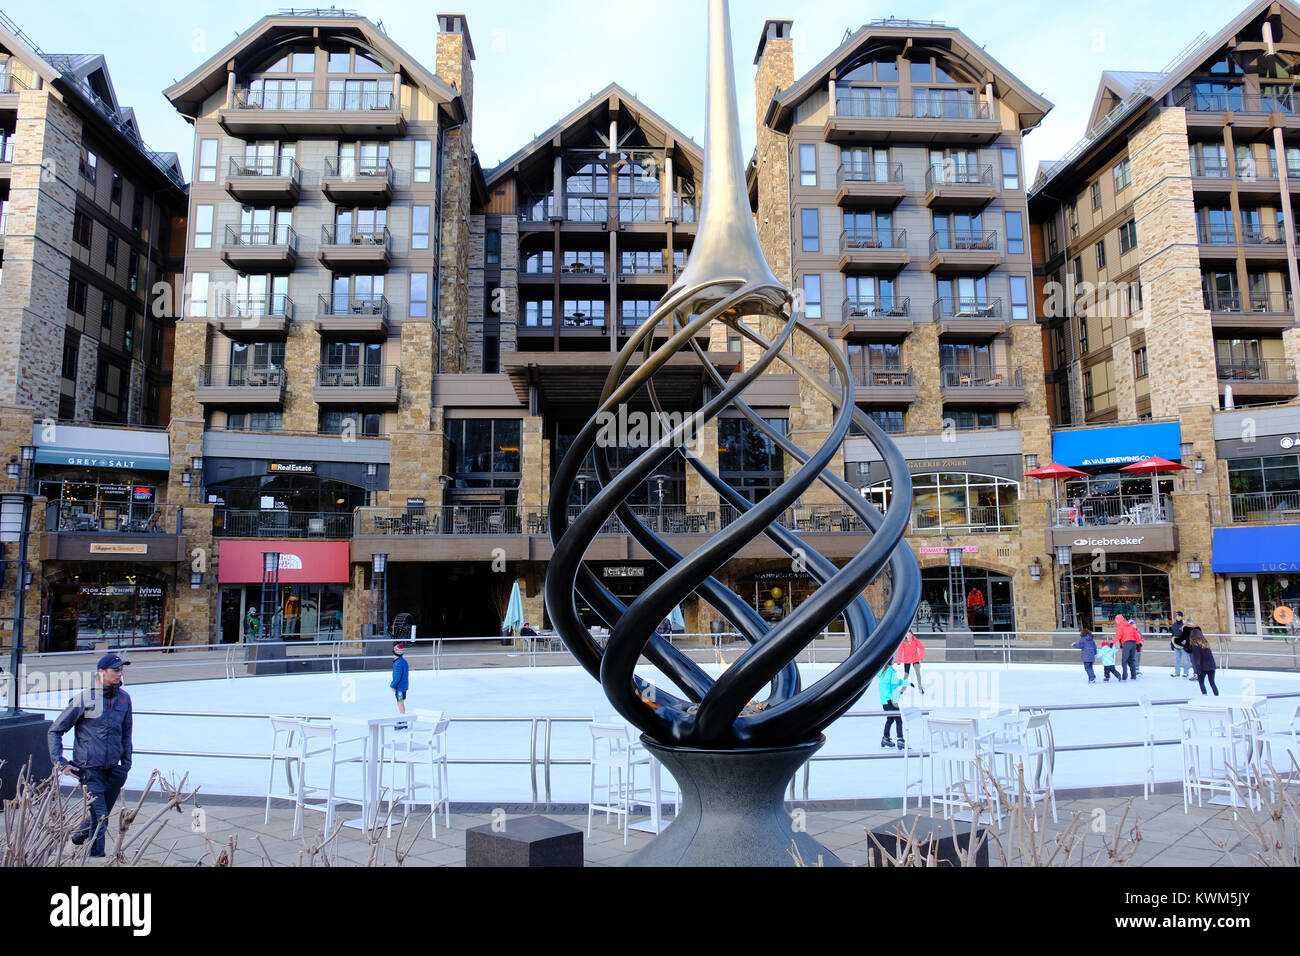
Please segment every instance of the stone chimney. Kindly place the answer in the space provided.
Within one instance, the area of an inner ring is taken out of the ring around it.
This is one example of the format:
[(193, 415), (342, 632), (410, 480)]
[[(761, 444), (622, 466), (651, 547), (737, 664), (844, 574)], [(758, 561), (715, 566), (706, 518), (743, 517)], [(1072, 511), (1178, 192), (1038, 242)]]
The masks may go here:
[(773, 97), (794, 84), (793, 20), (769, 19), (765, 23), (756, 55), (756, 99), (758, 202), (756, 223), (764, 252), (774, 273), (789, 286), (793, 285), (791, 254), (791, 215), (789, 205), (789, 155), (786, 137), (771, 130), (764, 124), (767, 111)]

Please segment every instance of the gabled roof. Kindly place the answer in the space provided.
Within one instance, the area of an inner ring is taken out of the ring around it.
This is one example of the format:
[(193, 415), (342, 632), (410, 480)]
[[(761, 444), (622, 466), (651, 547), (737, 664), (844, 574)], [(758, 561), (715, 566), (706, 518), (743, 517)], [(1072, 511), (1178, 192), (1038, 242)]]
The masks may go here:
[[(1145, 113), (1147, 109), (1167, 96), (1206, 60), (1223, 47), (1255, 19), (1272, 13), (1275, 7), (1300, 22), (1300, 6), (1290, 0), (1255, 0), (1211, 38), (1193, 46), (1165, 71), (1156, 74), (1126, 71), (1103, 72), (1102, 85), (1106, 84), (1108, 75), (1114, 85), (1128, 84), (1130, 94), (1105, 117), (1091, 116), (1086, 136), (1052, 166), (1051, 172), (1031, 189), (1030, 199), (1057, 178), (1073, 169), (1101, 144), (1110, 141), (1120, 129)], [(1100, 99), (1094, 102), (1094, 113), (1099, 105)]]
[(904, 21), (895, 26), (889, 20), (865, 25), (847, 39), (811, 70), (789, 88), (776, 94), (769, 105), (764, 122), (772, 129), (783, 131), (790, 127), (795, 106), (816, 90), (825, 88), (833, 70), (856, 53), (870, 41), (882, 39), (922, 39), (948, 46), (956, 58), (963, 60), (993, 79), (1003, 100), (1010, 103), (1019, 115), (1022, 129), (1027, 131), (1037, 126), (1054, 105), (1032, 91), (1013, 74), (961, 31), (953, 27), (920, 25)]
[(1132, 71), (1103, 71), (1089, 116), (1087, 130), (1093, 130), (1118, 105), (1136, 93), (1153, 88), (1161, 82), (1163, 74), (1156, 72)]
[(486, 184), (489, 189), (536, 151), (547, 146), (558, 136), (580, 124), (589, 114), (615, 99), (634, 116), (639, 126), (661, 134), (666, 140), (672, 138), (676, 147), (684, 151), (697, 171), (703, 170), (703, 149), (692, 139), (648, 107), (618, 84), (612, 83), (575, 109), (550, 128), (539, 134), (525, 146), (485, 174)]
[(237, 66), (262, 52), (269, 42), (293, 36), (309, 35), (314, 28), (325, 34), (355, 34), (387, 58), (399, 64), (403, 72), (440, 99), (455, 119), (463, 119), (464, 107), (457, 90), (428, 70), (384, 33), (380, 27), (365, 17), (349, 16), (272, 15), (264, 17), (180, 81), (162, 92), (186, 119), (194, 120), (204, 99), (226, 87), (227, 63), (234, 61)]

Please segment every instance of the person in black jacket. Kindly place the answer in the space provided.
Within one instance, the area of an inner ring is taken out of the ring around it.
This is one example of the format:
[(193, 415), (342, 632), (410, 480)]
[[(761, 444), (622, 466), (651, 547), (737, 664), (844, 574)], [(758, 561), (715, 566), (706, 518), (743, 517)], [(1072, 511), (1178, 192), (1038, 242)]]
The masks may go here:
[(1208, 641), (1199, 627), (1190, 623), (1184, 631), (1187, 638), (1188, 650), (1202, 695), (1206, 695), (1205, 682), (1207, 677), (1215, 697), (1219, 695), (1215, 681), (1216, 663)]
[[(51, 763), (64, 774), (78, 777), (91, 799), (89, 814), (71, 838), (77, 846), (92, 838), (90, 857), (104, 857), (108, 818), (130, 771), (133, 757), (133, 714), (130, 696), (122, 689), (123, 667), (130, 665), (115, 653), (102, 656), (97, 665), (97, 685), (76, 695), (47, 732)], [(72, 763), (64, 759), (62, 737), (68, 730), (75, 729)]]
[(1170, 645), (1174, 655), (1174, 670), (1171, 676), (1177, 678), (1185, 675), (1192, 680), (1190, 661), (1187, 651), (1187, 641), (1185, 633), (1184, 613), (1178, 610), (1175, 614), (1175, 619), (1171, 627), (1171, 640)]

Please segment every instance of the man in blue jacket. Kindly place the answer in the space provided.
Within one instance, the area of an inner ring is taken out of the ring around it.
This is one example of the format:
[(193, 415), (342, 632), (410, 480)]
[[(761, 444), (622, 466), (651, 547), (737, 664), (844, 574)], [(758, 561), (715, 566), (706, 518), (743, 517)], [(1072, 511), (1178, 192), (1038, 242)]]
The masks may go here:
[[(63, 774), (77, 777), (91, 798), (89, 815), (71, 839), (78, 846), (91, 837), (91, 857), (104, 857), (107, 823), (113, 807), (127, 778), (133, 759), (133, 714), (130, 696), (122, 689), (123, 667), (130, 665), (115, 653), (103, 655), (97, 665), (97, 685), (78, 694), (52, 724), (48, 736), (51, 761)], [(68, 730), (75, 729), (72, 763), (64, 759), (62, 737)]]
[(405, 701), (409, 685), (409, 664), (404, 657), (404, 644), (398, 643), (393, 648), (394, 658), (392, 676), (390, 688), (394, 691), (400, 714), (406, 714)]

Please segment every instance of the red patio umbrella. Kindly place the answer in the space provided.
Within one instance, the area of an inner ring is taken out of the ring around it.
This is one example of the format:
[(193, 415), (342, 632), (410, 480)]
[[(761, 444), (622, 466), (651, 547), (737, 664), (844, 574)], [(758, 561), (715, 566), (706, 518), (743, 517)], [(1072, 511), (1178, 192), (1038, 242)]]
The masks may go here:
[[(1040, 479), (1047, 479), (1058, 480), (1064, 477), (1087, 477), (1087, 473), (1067, 466), (1054, 463), (1025, 473), (1025, 476)], [(1059, 486), (1057, 486), (1057, 493), (1055, 497), (1059, 504)]]
[(1152, 483), (1152, 503), (1154, 512), (1158, 515), (1162, 512), (1159, 505), (1156, 475), (1161, 473), (1185, 470), (1190, 470), (1187, 466), (1156, 456), (1123, 468), (1121, 472), (1150, 475)]

